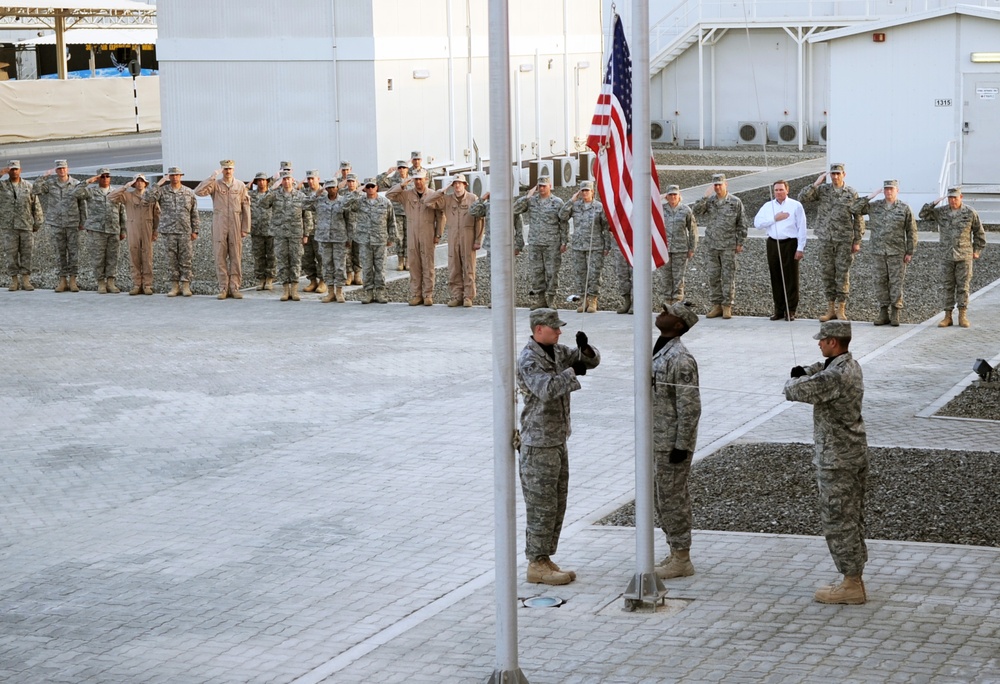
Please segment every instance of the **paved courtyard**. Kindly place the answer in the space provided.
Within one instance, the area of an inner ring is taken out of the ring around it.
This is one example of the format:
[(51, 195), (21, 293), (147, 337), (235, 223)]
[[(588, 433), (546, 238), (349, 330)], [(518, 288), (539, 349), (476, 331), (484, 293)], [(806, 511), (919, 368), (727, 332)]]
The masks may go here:
[[(0, 290), (0, 394), (0, 681), (13, 683), (222, 682), (484, 682), (494, 669), (493, 500), (490, 309), (278, 302), (271, 293), (230, 301)], [(569, 332), (584, 328), (604, 359), (574, 398), (569, 509), (558, 561), (580, 573), (577, 583), (554, 589), (518, 582), (521, 597), (547, 593), (567, 600), (559, 609), (519, 609), (520, 664), (530, 682), (1000, 682), (1000, 549), (872, 541), (866, 578), (871, 600), (859, 608), (812, 603), (812, 590), (836, 574), (821, 538), (711, 532), (695, 533), (696, 576), (669, 583), (668, 610), (654, 614), (624, 613), (621, 595), (634, 570), (634, 531), (594, 526), (593, 522), (633, 497), (631, 316), (565, 313)], [(928, 418), (943, 397), (969, 379), (973, 359), (1000, 354), (1000, 287), (979, 292), (971, 306), (972, 329), (856, 324), (853, 350), (867, 374), (865, 412), (871, 444), (1000, 451), (1000, 430), (993, 423)], [(815, 319), (776, 323), (757, 318), (704, 320), (684, 339), (700, 362), (704, 405), (698, 459), (734, 440), (809, 442), (812, 428), (808, 407), (785, 403), (780, 391), (790, 366), (818, 359)], [(519, 347), (528, 336), (527, 311), (517, 311)], [(523, 508), (519, 505), (519, 550), (523, 543)], [(657, 558), (666, 549), (657, 531)]]

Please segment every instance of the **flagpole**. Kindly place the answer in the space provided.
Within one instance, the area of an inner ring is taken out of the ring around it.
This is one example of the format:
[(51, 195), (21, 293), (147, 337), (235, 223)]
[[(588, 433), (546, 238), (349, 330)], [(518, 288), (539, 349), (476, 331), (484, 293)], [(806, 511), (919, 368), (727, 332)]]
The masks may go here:
[(528, 684), (518, 664), (517, 639), (515, 463), (513, 443), (515, 415), (514, 372), (515, 337), (514, 332), (512, 187), (509, 25), (508, 0), (489, 0), (489, 96), (491, 271), (493, 370), (493, 442), (494, 464), (496, 646), (496, 664), (489, 682), (499, 684)]
[(666, 590), (654, 572), (653, 508), (652, 415), (651, 404), (652, 344), (651, 340), (652, 282), (651, 209), (652, 181), (650, 153), (649, 18), (648, 0), (632, 0), (632, 74), (633, 235), (634, 375), (636, 499), (635, 503), (636, 563), (635, 573), (624, 595), (626, 608), (630, 610), (655, 610), (655, 604), (665, 596)]

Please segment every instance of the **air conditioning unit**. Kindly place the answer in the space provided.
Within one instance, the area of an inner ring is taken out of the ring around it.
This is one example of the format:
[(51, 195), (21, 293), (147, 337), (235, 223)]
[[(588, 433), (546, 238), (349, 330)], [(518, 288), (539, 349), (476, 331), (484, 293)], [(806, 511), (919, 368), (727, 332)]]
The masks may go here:
[(827, 121), (820, 121), (818, 129), (818, 140), (819, 144), (824, 146), (827, 145)]
[(538, 178), (542, 176), (548, 176), (551, 180), (553, 173), (553, 164), (552, 160), (533, 160), (529, 162), (529, 187), (537, 185)]
[(468, 181), (468, 191), (480, 197), (489, 190), (489, 177), (485, 172), (479, 171), (472, 171), (465, 174)]
[(596, 162), (596, 154), (590, 150), (578, 152), (577, 181), (595, 181), (594, 166)]
[(737, 144), (765, 145), (767, 142), (767, 123), (759, 121), (742, 121), (738, 123)]
[(454, 177), (450, 175), (441, 175), (439, 176), (435, 176), (431, 178), (431, 187), (435, 190), (443, 190), (450, 186)]
[(553, 165), (554, 169), (553, 182), (556, 187), (573, 187), (576, 183), (576, 160), (570, 156), (561, 156), (553, 159)]
[[(777, 141), (779, 145), (798, 145), (799, 139), (799, 130), (797, 122), (780, 122), (778, 125), (778, 139)], [(805, 130), (809, 129), (804, 125)]]
[(674, 144), (676, 141), (676, 133), (673, 121), (665, 120), (654, 120), (650, 122), (650, 128), (651, 142), (658, 143), (667, 143)]

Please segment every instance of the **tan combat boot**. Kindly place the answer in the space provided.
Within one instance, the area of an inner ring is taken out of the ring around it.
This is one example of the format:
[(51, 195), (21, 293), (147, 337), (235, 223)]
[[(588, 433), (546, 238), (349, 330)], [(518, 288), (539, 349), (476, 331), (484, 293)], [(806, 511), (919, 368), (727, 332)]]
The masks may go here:
[(345, 286), (351, 286), (354, 281), (354, 271), (348, 270), (346, 274)]
[(721, 310), (722, 308), (721, 317), (726, 320), (731, 319), (732, 315), (732, 305), (722, 305)]
[(301, 300), (300, 296), (298, 292), (298, 283), (294, 282), (289, 284), (289, 299), (292, 301), (299, 301)]
[(363, 285), (362, 276), (362, 272), (359, 270), (354, 272), (354, 285), (361, 286)]
[(587, 302), (586, 313), (593, 313), (597, 312), (598, 301), (596, 296), (587, 297)]
[(866, 603), (867, 599), (865, 587), (861, 575), (853, 577), (844, 576), (842, 583), (825, 586), (817, 590), (814, 595), (815, 601), (826, 604), (836, 604), (859, 605)]
[(330, 287), (326, 296), (321, 299), (321, 302), (326, 303), (330, 303), (336, 301), (336, 292), (334, 287)]
[(631, 307), (631, 296), (625, 295), (622, 299), (623, 303), (616, 311), (616, 313), (621, 314), (628, 314)]
[(328, 291), (328, 287), (326, 283), (323, 279), (319, 279), (316, 290), (315, 290), (317, 294), (326, 294)]
[(237, 287), (233, 287), (230, 292), (230, 296), (234, 299), (244, 299), (241, 290)]
[(450, 307), (454, 308), (455, 307), (459, 307), (462, 303), (460, 299), (452, 297), (447, 303), (447, 306)]
[(965, 328), (969, 328), (970, 324), (966, 313), (967, 309), (964, 307), (959, 307), (958, 310), (958, 322), (959, 326)]
[(588, 298), (585, 296), (581, 297), (579, 305), (576, 310), (577, 313), (583, 313), (586, 311), (587, 303)]
[(185, 297), (190, 297), (194, 295), (190, 287), (189, 281), (181, 281), (181, 295)]
[(572, 580), (568, 573), (553, 570), (545, 560), (539, 560), (530, 562), (527, 569), (527, 583), (545, 584), (555, 586), (569, 584)]
[(671, 579), (679, 577), (683, 577), (692, 576), (695, 572), (693, 565), (690, 560), (690, 549), (672, 551), (661, 563), (654, 567), (655, 574), (661, 579)]
[(877, 326), (881, 326), (889, 324), (890, 320), (888, 307), (882, 306), (884, 307), (880, 307), (880, 311), (878, 316), (874, 322), (873, 320), (873, 325)]
[(303, 292), (310, 293), (316, 291), (318, 284), (316, 278), (310, 277), (309, 280), (309, 284), (303, 288)]
[(575, 581), (577, 577), (575, 571), (569, 570), (562, 570), (550, 557), (546, 557), (546, 558), (538, 560), (545, 562), (549, 567), (551, 569), (556, 572), (562, 572), (568, 575), (571, 581)]
[(152, 285), (144, 285), (142, 289), (142, 293), (145, 295), (152, 295), (154, 294)]
[(942, 328), (949, 327), (953, 325), (952, 314), (952, 310), (946, 310), (944, 313), (943, 319), (939, 322), (938, 327)]
[(21, 276), (21, 289), (25, 291), (32, 291), (35, 289), (30, 280), (30, 275), (25, 274)]
[(115, 294), (120, 293), (120, 289), (117, 287), (114, 276), (107, 279), (107, 287), (108, 293)]
[(217, 296), (218, 301), (219, 300), (225, 300), (229, 295), (228, 290), (226, 289), (221, 289)]
[(102, 279), (98, 279), (98, 283), (97, 294), (107, 294), (108, 292), (105, 279), (101, 278)]
[(180, 285), (178, 281), (172, 281), (171, 285), (171, 289), (168, 291), (167, 296), (170, 297), (174, 297), (178, 296), (179, 292), (179, 285)]
[(408, 302), (409, 306), (420, 306), (423, 302), (423, 298), (419, 296), (411, 297)]
[(256, 288), (258, 291), (262, 291), (266, 289), (266, 279), (260, 279)]
[(432, 296), (427, 296), (425, 297), (424, 298), (424, 306), (431, 306), (435, 303)]
[(842, 302), (838, 302), (836, 305), (836, 316), (839, 320), (843, 320), (845, 321), (849, 320), (846, 313), (846, 301)]
[(288, 301), (290, 294), (290, 284), (286, 283), (283, 286), (283, 292), (280, 298), (280, 301)]
[(467, 308), (471, 308), (473, 306), (473, 302), (472, 299), (468, 298), (464, 298), (462, 303), (463, 307)]
[(19, 277), (16, 275), (11, 276), (11, 282), (8, 289), (10, 291), (16, 291), (19, 289), (20, 285)]
[(405, 263), (403, 257), (397, 257), (397, 266), (396, 270), (399, 271), (404, 271), (405, 269)]
[(273, 291), (274, 287), (273, 286), (273, 278), (269, 277), (265, 279), (263, 287), (264, 290)]
[(337, 286), (335, 289), (335, 301), (339, 303), (344, 303), (345, 299), (343, 294), (343, 290), (342, 286)]
[(828, 302), (828, 308), (826, 313), (818, 317), (819, 322), (826, 322), (836, 318), (837, 314), (836, 315), (835, 302), (830, 301), (832, 302)]
[(139, 285), (134, 285), (130, 290), (128, 294), (131, 296), (134, 296), (142, 294), (142, 287)]
[(69, 291), (74, 292), (79, 292), (79, 288), (77, 280), (77, 276), (73, 275), (69, 277)]
[(59, 282), (54, 289), (55, 292), (60, 293), (64, 292), (68, 289), (67, 282), (67, 278), (64, 276), (60, 276)]
[(721, 304), (714, 304), (706, 315), (706, 318), (716, 318), (722, 316), (723, 309)]

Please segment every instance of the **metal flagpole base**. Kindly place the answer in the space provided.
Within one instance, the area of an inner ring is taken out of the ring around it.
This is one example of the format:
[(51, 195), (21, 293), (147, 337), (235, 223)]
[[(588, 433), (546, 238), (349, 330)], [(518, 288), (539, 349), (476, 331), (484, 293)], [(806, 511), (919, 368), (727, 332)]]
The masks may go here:
[(636, 573), (631, 580), (624, 595), (625, 603), (625, 610), (632, 612), (655, 612), (656, 605), (664, 601), (667, 591), (664, 585), (655, 573)]
[(528, 684), (528, 680), (519, 668), (512, 670), (507, 670), (503, 671), (495, 670), (488, 681), (488, 684)]

